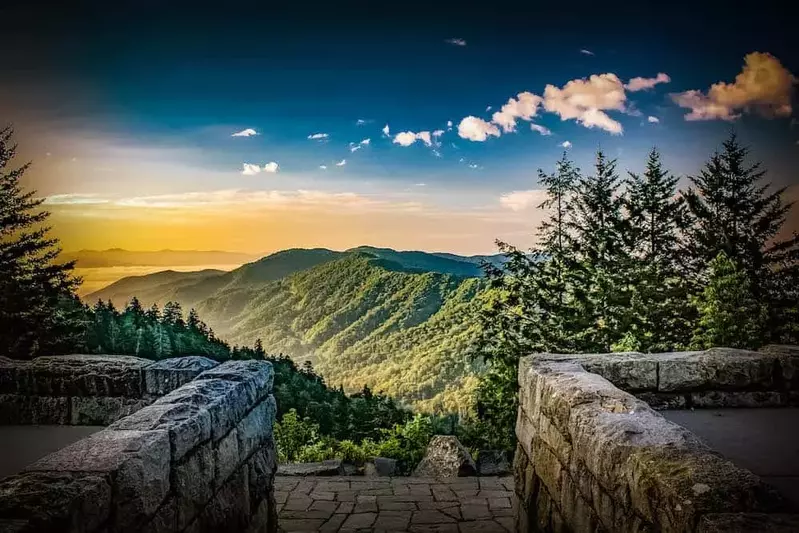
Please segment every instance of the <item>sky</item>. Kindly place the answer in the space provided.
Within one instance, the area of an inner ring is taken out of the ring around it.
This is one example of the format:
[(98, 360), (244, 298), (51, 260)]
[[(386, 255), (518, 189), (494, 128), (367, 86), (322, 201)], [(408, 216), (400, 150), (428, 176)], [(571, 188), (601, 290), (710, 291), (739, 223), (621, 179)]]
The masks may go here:
[(656, 145), (669, 169), (679, 176), (692, 175), (733, 130), (769, 171), (768, 178), (798, 197), (799, 133), (795, 76), (799, 74), (799, 49), (790, 38), (794, 31), (780, 4), (765, 2), (736, 10), (728, 4), (670, 3), (651, 11), (643, 4), (571, 3), (561, 6), (495, 2), (470, 8), (462, 4), (418, 3), (273, 6), (263, 2), (200, 5), (184, 2), (82, 2), (68, 7), (12, 0), (0, 6), (0, 23), (7, 46), (0, 71), (0, 123), (13, 123), (21, 162), (32, 161), (24, 182), (44, 199), (63, 249), (213, 249), (260, 253), (295, 247), (350, 248), (361, 244), (471, 254), (494, 252), (497, 238), (525, 247), (534, 243), (534, 228), (543, 215), (537, 169), (551, 170), (564, 151), (589, 175), (597, 148), (618, 159), (620, 171), (641, 171), (647, 152)]

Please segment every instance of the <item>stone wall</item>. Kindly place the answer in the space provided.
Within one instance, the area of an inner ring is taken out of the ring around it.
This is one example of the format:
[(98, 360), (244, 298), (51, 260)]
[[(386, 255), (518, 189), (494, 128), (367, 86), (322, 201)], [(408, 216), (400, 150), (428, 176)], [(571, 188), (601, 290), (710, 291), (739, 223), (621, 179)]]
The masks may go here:
[[(663, 531), (671, 532), (708, 531), (730, 519), (729, 513), (762, 513), (770, 518), (789, 509), (782, 497), (749, 471), (736, 467), (703, 444), (694, 434), (660, 416), (647, 403), (620, 388), (627, 389), (640, 396), (664, 400), (681, 405), (785, 404), (795, 400), (799, 349), (772, 346), (764, 353), (722, 350), (673, 354), (537, 355), (522, 359), (519, 370), (520, 400), (516, 428), (518, 443), (514, 467), (519, 507), (517, 518), (518, 531), (590, 532)], [(744, 395), (745, 401), (730, 400), (737, 394)]]
[[(272, 430), (276, 409), (272, 393), (273, 371), (269, 362), (233, 361), (214, 367), (102, 431), (54, 453), (29, 466), (22, 473), (0, 480), (0, 532), (31, 532), (140, 533), (232, 531), (275, 532), (277, 527), (273, 487), (276, 464)], [(103, 375), (104, 393), (121, 391), (142, 396), (152, 390), (145, 370), (125, 359), (119, 376)], [(164, 392), (179, 380), (170, 373), (166, 377), (153, 374)], [(119, 396), (98, 394), (100, 398)], [(132, 378), (139, 371), (140, 381)]]
[(0, 425), (54, 424), (59, 425), (107, 425), (148, 405), (157, 398), (192, 380), (202, 372), (219, 364), (205, 357), (183, 357), (155, 362), (137, 357), (104, 355), (43, 356), (30, 361), (21, 361), (0, 357)]

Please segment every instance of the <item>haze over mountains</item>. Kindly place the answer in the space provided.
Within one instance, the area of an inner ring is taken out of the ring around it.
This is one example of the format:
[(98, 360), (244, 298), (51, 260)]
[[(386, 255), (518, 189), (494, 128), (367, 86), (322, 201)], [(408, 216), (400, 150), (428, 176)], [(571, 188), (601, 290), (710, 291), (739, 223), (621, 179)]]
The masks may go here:
[(218, 251), (178, 250), (143, 251), (131, 251), (118, 248), (103, 250), (84, 250), (62, 253), (61, 257), (66, 261), (75, 260), (77, 268), (86, 268), (144, 266), (184, 266), (218, 264), (242, 264), (258, 259), (261, 255), (235, 252)]
[(268, 352), (284, 352), (299, 361), (310, 360), (329, 383), (354, 390), (366, 385), (415, 404), (420, 409), (457, 411), (466, 402), (467, 392), (474, 384), (477, 367), (468, 355), (478, 334), (473, 315), (486, 292), (479, 261), (501, 263), (501, 256), (465, 257), (445, 253), (407, 252), (364, 246), (341, 252), (324, 249), (293, 249), (275, 253), (228, 272), (211, 269), (194, 272), (165, 272), (125, 278), (87, 296), (87, 302), (110, 299), (120, 308), (134, 295), (146, 306), (177, 300), (186, 311), (193, 306), (219, 337), (232, 343), (252, 345), (259, 337)]

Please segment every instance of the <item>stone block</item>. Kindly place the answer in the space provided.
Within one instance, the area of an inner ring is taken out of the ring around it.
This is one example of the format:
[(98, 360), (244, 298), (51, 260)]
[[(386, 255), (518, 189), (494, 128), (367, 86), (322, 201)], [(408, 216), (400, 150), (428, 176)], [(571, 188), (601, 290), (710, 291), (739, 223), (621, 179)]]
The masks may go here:
[(196, 521), (199, 533), (215, 533), (221, 531), (245, 531), (250, 521), (250, 508), (248, 476), (246, 468), (240, 468), (221, 487)]
[(238, 446), (241, 462), (246, 461), (253, 452), (267, 442), (268, 439), (272, 437), (272, 429), (275, 421), (276, 409), (276, 405), (274, 396), (270, 395), (248, 413), (236, 426), (238, 439), (239, 439)]
[(27, 369), (30, 364), (26, 361), (15, 360), (4, 356), (0, 356), (0, 395), (21, 393), (24, 394), (28, 392), (26, 389), (27, 383)]
[(164, 359), (151, 364), (143, 369), (145, 388), (147, 394), (158, 396), (162, 396), (178, 388), (192, 380), (203, 372), (216, 367), (220, 364), (208, 358), (199, 356), (181, 357)]
[(563, 467), (553, 452), (541, 441), (534, 442), (532, 462), (534, 466), (536, 476), (541, 479), (549, 494), (556, 495), (560, 493), (563, 473)]
[(699, 408), (710, 408), (743, 407), (755, 408), (760, 407), (778, 407), (787, 405), (789, 399), (787, 393), (783, 393), (772, 391), (737, 391), (733, 392), (721, 391), (704, 391), (691, 393), (691, 406)]
[(210, 442), (196, 448), (193, 452), (187, 455), (172, 468), (172, 490), (174, 494), (176, 509), (176, 520), (179, 531), (184, 529), (202, 510), (205, 505), (212, 497), (216, 486), (214, 482), (215, 468), (215, 455)]
[(69, 410), (69, 400), (65, 397), (37, 396), (27, 396), (19, 394), (2, 394), (0, 398), (0, 425), (65, 425), (70, 423)]
[(111, 529), (124, 532), (137, 530), (152, 517), (165, 499), (170, 489), (170, 451), (168, 433), (160, 431), (118, 431), (106, 429), (51, 454), (29, 466), (27, 472), (77, 472), (103, 474), (110, 477), (114, 498), (112, 516), (115, 520)]
[(141, 398), (144, 391), (142, 375), (142, 369), (152, 363), (148, 360), (130, 356), (102, 355), (64, 355), (40, 357), (32, 360), (28, 368), (30, 373), (30, 390), (26, 393), (44, 396), (122, 396), (130, 398)]
[(65, 472), (25, 472), (0, 480), (0, 522), (5, 520), (27, 524), (25, 531), (39, 531), (62, 530), (78, 533), (92, 533), (98, 530), (109, 518), (112, 506), (112, 489), (105, 475), (97, 473)]
[(184, 455), (206, 441), (210, 440), (211, 434), (211, 417), (209, 412), (197, 402), (191, 394), (176, 394), (172, 397), (162, 399), (112, 424), (109, 429), (122, 430), (155, 431), (168, 431), (173, 462), (180, 460)]
[(754, 352), (724, 348), (715, 348), (702, 352), (683, 352), (664, 356), (659, 362), (659, 379), (658, 390), (664, 392), (704, 390), (742, 390), (746, 389), (767, 390), (774, 386), (773, 372), (775, 363), (775, 356)]
[(274, 507), (274, 477), (277, 467), (274, 443), (270, 440), (267, 444), (259, 449), (252, 455), (247, 463), (248, 472), (249, 492), (251, 504), (251, 512), (255, 513), (258, 507), (266, 500), (271, 500)]
[(178, 526), (177, 505), (175, 498), (169, 497), (156, 512), (153, 518), (142, 528), (141, 533), (172, 533), (181, 530)]
[(148, 400), (132, 398), (97, 396), (74, 396), (69, 398), (70, 408), (70, 425), (97, 425), (106, 426), (141, 409), (149, 404)]
[(232, 382), (242, 383), (246, 383), (252, 386), (255, 392), (256, 400), (259, 401), (263, 399), (272, 392), (274, 373), (271, 363), (265, 361), (247, 360), (239, 361), (228, 361), (214, 368), (201, 373), (196, 379), (200, 380), (211, 379), (219, 379)]
[(425, 456), (413, 472), (415, 477), (433, 477), (438, 478), (471, 476), (477, 473), (476, 466), (468, 451), (455, 436), (447, 435), (438, 435), (433, 437), (427, 447)]
[(560, 498), (558, 507), (570, 530), (574, 533), (595, 533), (598, 526), (598, 520), (590, 502), (585, 499), (568, 473), (564, 473), (561, 490), (559, 494)]
[(647, 392), (639, 392), (634, 394), (635, 396), (649, 405), (653, 410), (679, 409), (683, 409), (687, 407), (686, 395), (681, 393), (669, 393)]
[(753, 513), (727, 513), (725, 514), (710, 514), (702, 517), (696, 529), (697, 533), (749, 533), (753, 532), (766, 533), (794, 533), (799, 531), (799, 514), (775, 514)]
[(221, 487), (226, 481), (229, 476), (236, 470), (240, 463), (240, 455), (238, 447), (238, 439), (237, 432), (234, 428), (227, 436), (213, 446), (215, 446), (214, 454), (215, 470), (214, 478), (215, 480), (215, 487)]
[(627, 391), (634, 391), (657, 390), (658, 382), (658, 362), (642, 354), (631, 354), (624, 356), (614, 354), (587, 357), (579, 361), (586, 371), (599, 374), (620, 389)]

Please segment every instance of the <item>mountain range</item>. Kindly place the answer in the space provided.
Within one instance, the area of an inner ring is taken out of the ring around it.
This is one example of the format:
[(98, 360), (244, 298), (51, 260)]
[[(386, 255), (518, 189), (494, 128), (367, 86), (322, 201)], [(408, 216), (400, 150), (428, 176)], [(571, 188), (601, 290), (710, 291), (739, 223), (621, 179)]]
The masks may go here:
[(81, 268), (121, 267), (142, 266), (176, 266), (227, 265), (242, 264), (258, 259), (261, 255), (223, 251), (173, 250), (168, 249), (156, 251), (134, 251), (117, 248), (103, 250), (84, 250), (62, 253), (60, 257), (66, 261), (76, 261), (76, 267)]
[(310, 360), (328, 383), (352, 391), (366, 386), (410, 403), (420, 410), (456, 412), (466, 406), (479, 366), (469, 355), (479, 332), (473, 316), (487, 292), (479, 262), (502, 263), (502, 256), (465, 257), (452, 254), (403, 251), (362, 246), (341, 252), (324, 249), (292, 249), (275, 253), (228, 272), (213, 270), (190, 272), (167, 271), (125, 278), (87, 296), (86, 301), (112, 300), (119, 308), (135, 295), (145, 306), (177, 300), (185, 310), (193, 307), (218, 336), (234, 344), (250, 345), (260, 338), (268, 352), (283, 352), (298, 361)]

